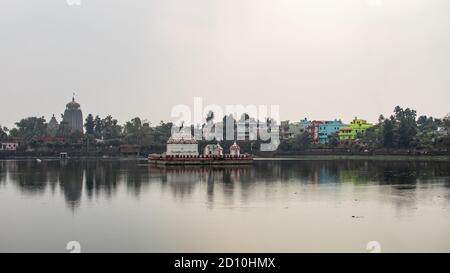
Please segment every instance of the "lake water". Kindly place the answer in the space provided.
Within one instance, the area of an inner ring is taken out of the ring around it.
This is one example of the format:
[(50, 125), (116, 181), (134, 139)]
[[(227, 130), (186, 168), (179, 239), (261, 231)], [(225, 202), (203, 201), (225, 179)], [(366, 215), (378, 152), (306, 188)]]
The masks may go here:
[(79, 241), (83, 252), (368, 252), (366, 246), (369, 241), (378, 241), (383, 252), (450, 252), (450, 162), (386, 161), (367, 161), (363, 160), (333, 161), (269, 160), (257, 161), (249, 167), (199, 168), (158, 168), (135, 161), (106, 160), (70, 161), (65, 163), (57, 161), (0, 161), (0, 252), (68, 252), (65, 245), (70, 241)]

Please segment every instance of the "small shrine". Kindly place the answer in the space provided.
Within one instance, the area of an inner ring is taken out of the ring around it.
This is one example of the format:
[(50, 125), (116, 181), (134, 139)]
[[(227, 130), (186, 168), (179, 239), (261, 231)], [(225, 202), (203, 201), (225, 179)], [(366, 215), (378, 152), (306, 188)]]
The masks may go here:
[(235, 143), (231, 146), (230, 147), (230, 155), (233, 156), (240, 156), (240, 149), (239, 144), (238, 146), (236, 142), (233, 142)]

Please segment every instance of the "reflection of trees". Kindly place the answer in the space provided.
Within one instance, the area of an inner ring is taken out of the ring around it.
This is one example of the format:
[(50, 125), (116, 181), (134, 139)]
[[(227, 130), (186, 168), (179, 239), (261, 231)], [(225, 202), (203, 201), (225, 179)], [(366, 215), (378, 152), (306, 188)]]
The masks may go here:
[(120, 177), (121, 161), (89, 161), (84, 163), (86, 182), (86, 193), (88, 198), (91, 199), (95, 196), (106, 195), (104, 196), (110, 197), (116, 192), (118, 184), (120, 180), (119, 175)]
[(186, 197), (191, 195), (197, 183), (203, 180), (204, 173), (196, 169), (190, 168), (179, 168), (177, 169), (165, 169), (160, 173), (167, 178), (165, 179), (174, 197), (179, 197), (182, 199)]
[(55, 192), (58, 188), (62, 192), (66, 202), (74, 209), (81, 203), (84, 192), (88, 200), (105, 197), (110, 198), (116, 194), (121, 184), (134, 196), (140, 196), (142, 187), (151, 183), (161, 186), (161, 190), (168, 189), (171, 195), (178, 199), (183, 200), (197, 192), (207, 195), (207, 202), (211, 207), (217, 197), (223, 197), (227, 205), (235, 201), (236, 193), (244, 201), (249, 199), (255, 192), (255, 187), (268, 186), (274, 183), (320, 184), (331, 183), (342, 183), (391, 185), (388, 190), (398, 191), (407, 190), (415, 190), (419, 183), (426, 183), (434, 179), (444, 182), (444, 187), (450, 187), (450, 168), (447, 162), (389, 161), (363, 161), (359, 160), (325, 161), (255, 161), (254, 166), (242, 167), (185, 167), (161, 168), (140, 166), (134, 161), (104, 161), (100, 160), (74, 161), (69, 160), (66, 164), (56, 161), (45, 161), (40, 164), (34, 161), (0, 161), (0, 185), (7, 183), (13, 183), (22, 194), (41, 195), (48, 191)]
[(21, 192), (25, 194), (32, 194), (30, 195), (40, 194), (44, 193), (48, 184), (48, 178), (47, 176), (50, 168), (47, 164), (43, 164), (37, 168), (37, 163), (34, 161), (12, 161), (7, 163), (7, 169), (10, 174), (10, 179), (15, 182)]
[(287, 182), (294, 181), (301, 183), (325, 183), (348, 182), (362, 184), (368, 183), (391, 184), (415, 184), (419, 181), (427, 181), (434, 177), (448, 177), (450, 173), (450, 169), (447, 162), (429, 162), (407, 161), (372, 161), (350, 160), (340, 161), (336, 160), (324, 161), (255, 161), (256, 175), (257, 181), (264, 181), (268, 182), (275, 181)]
[(0, 187), (6, 184), (7, 174), (7, 166), (6, 168), (7, 161), (0, 161)]

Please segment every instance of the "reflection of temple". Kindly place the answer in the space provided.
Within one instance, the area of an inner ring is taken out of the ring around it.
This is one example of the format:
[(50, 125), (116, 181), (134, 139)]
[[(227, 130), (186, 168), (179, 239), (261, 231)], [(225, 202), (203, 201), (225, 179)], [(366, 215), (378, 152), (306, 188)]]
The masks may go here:
[(83, 186), (83, 173), (84, 173), (82, 168), (75, 168), (69, 165), (68, 167), (63, 167), (60, 173), (59, 182), (61, 190), (62, 189), (66, 201), (71, 207), (73, 209), (79, 205), (79, 202), (82, 196)]

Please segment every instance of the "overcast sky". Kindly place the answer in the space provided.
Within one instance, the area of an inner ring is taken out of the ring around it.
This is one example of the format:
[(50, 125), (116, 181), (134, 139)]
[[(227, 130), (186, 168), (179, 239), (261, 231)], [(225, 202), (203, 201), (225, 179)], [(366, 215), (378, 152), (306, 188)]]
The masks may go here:
[(137, 116), (156, 122), (169, 119), (172, 107), (178, 104), (193, 105), (193, 96), (202, 96), (207, 104), (279, 104), (281, 118), (296, 121), (304, 117), (312, 119), (328, 119), (341, 118), (346, 122), (356, 116), (376, 122), (379, 113), (389, 114), (396, 105), (412, 107), (422, 114), (441, 117), (450, 111), (450, 1), (446, 0), (180, 0), (81, 0), (81, 6), (69, 6), (65, 0), (0, 0), (0, 124), (11, 127), (15, 121), (28, 116), (45, 116), (48, 120), (54, 112), (58, 117), (75, 91), (85, 114), (111, 115), (123, 122)]

